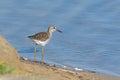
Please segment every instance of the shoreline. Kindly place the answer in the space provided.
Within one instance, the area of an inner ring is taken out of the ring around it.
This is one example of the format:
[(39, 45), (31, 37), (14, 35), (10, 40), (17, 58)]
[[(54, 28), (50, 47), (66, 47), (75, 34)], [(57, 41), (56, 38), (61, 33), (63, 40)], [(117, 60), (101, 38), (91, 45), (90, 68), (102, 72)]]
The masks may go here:
[[(113, 75), (106, 72), (107, 73), (101, 72), (103, 71), (99, 72), (101, 71), (90, 70), (82, 68), (69, 66), (60, 64), (61, 65), (57, 64), (56, 66), (56, 64), (44, 63), (49, 66), (53, 66), (58, 67), (63, 69), (75, 71), (78, 71), (83, 72), (81, 71), (87, 72), (96, 73), (110, 76), (119, 77), (120, 77), (119, 75), (117, 76), (118, 75)], [(22, 59), (26, 61), (28, 61), (26, 60), (30, 61), (34, 63), (35, 62), (36, 63), (40, 63), (40, 61), (35, 61), (28, 58), (20, 57)]]
[(63, 68), (53, 65), (52, 65), (45, 63), (44, 64), (39, 62), (40, 61), (23, 60), (25, 59), (20, 58), (20, 62), (21, 62), (23, 69), (22, 67), (21, 71), (25, 71), (24, 73), (14, 74), (0, 75), (0, 80), (120, 80), (120, 77), (113, 76), (99, 73), (92, 71), (85, 70), (81, 71), (79, 71), (68, 69)]
[[(95, 71), (85, 70), (85, 69), (82, 69), (82, 70), (68, 69), (68, 68), (63, 68), (55, 65), (51, 65), (47, 63), (42, 64), (43, 66), (50, 67), (50, 68), (52, 67), (55, 68), (55, 70), (59, 70), (64, 72), (68, 72), (69, 74), (74, 74), (75, 73), (77, 75), (77, 74), (84, 74), (84, 75), (89, 75), (89, 77), (90, 79), (87, 80), (104, 80), (105, 79), (105, 80), (120, 80), (120, 77), (119, 76), (109, 75), (109, 74), (100, 73)], [(23, 61), (23, 62), (27, 62), (31, 64), (32, 63), (33, 64), (41, 65), (41, 63), (39, 61), (33, 61), (29, 59), (28, 60), (25, 60), (23, 58), (21, 58), (21, 61)], [(82, 79), (80, 79), (82, 76), (78, 75), (80, 80), (82, 80)], [(54, 71), (54, 70), (53, 70)], [(83, 80), (84, 80), (84, 79)]]

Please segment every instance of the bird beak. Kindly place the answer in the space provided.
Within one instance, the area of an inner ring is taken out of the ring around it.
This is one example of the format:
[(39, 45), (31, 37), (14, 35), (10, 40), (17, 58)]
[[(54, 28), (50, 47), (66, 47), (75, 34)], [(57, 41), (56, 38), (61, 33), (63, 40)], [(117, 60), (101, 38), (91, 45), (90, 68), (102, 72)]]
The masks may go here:
[(62, 33), (62, 31), (57, 29), (55, 30), (59, 32)]

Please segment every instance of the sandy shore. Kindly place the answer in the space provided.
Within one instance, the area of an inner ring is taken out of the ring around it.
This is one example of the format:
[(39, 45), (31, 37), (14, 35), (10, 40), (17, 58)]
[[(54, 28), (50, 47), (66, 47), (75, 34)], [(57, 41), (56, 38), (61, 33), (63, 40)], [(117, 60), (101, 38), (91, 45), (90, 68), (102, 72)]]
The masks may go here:
[(65, 69), (54, 66), (49, 66), (49, 64), (41, 64), (41, 63), (28, 60), (27, 61), (25, 60), (21, 60), (21, 66), (22, 64), (21, 72), (23, 73), (16, 74), (0, 75), (0, 80), (120, 80), (120, 77), (118, 77), (107, 75), (94, 72), (86, 71), (77, 71)]
[[(33, 75), (29, 76), (25, 75), (0, 75), (0, 80), (56, 80), (54, 79), (52, 79), (47, 76)], [(92, 75), (91, 78), (87, 79), (82, 78), (80, 79), (75, 79), (78, 80), (120, 80), (120, 78), (119, 77), (107, 76), (102, 74), (98, 74), (100, 75), (97, 75), (97, 78), (95, 75), (92, 79)], [(61, 79), (62, 80), (73, 80), (71, 79)], [(61, 80), (59, 79), (55, 79), (57, 80)]]

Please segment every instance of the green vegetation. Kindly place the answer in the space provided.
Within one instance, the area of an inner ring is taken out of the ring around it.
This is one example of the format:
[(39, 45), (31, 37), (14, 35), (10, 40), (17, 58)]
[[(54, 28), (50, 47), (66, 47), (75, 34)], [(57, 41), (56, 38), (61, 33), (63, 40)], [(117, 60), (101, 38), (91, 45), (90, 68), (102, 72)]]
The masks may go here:
[(2, 62), (0, 62), (0, 74), (8, 74), (12, 73), (13, 69), (14, 68), (9, 68), (11, 67), (6, 64)]

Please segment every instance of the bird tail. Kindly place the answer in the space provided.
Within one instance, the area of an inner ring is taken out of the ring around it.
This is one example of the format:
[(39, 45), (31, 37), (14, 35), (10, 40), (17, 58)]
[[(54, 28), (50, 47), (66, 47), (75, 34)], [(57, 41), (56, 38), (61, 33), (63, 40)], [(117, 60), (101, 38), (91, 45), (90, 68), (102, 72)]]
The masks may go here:
[(28, 36), (28, 38), (32, 38), (32, 36)]

